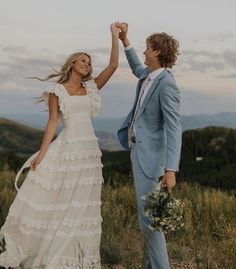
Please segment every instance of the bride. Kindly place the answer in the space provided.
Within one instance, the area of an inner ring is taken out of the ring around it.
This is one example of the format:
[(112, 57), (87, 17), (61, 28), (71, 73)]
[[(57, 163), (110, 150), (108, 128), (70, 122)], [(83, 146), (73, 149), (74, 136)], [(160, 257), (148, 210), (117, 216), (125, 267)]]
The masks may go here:
[[(68, 57), (59, 72), (48, 76), (45, 80), (58, 77), (57, 82), (42, 94), (41, 100), (46, 102), (49, 108), (49, 118), (40, 149), (26, 162), (18, 173), (16, 179), (16, 187), (18, 177), (24, 168), (30, 166), (30, 170), (15, 199), (9, 210), (9, 214), (1, 230), (2, 240), (2, 252), (0, 256), (0, 266), (16, 268), (39, 269), (72, 269), (76, 268), (91, 269), (101, 269), (99, 251), (101, 232), (101, 218), (100, 205), (101, 185), (103, 181), (102, 174), (101, 154), (91, 122), (91, 116), (95, 115), (100, 107), (99, 89), (103, 87), (115, 71), (118, 65), (119, 49), (119, 29), (115, 23), (110, 26), (112, 37), (112, 45), (109, 65), (93, 80), (92, 75), (91, 57), (86, 53), (75, 53)], [(64, 127), (56, 139), (51, 144), (59, 119), (63, 122)]]

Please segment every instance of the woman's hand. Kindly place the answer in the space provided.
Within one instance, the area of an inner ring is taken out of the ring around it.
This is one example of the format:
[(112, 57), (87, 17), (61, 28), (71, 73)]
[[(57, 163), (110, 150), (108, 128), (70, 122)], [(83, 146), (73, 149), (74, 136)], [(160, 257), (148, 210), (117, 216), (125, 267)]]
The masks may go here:
[(119, 22), (114, 22), (116, 23), (112, 23), (110, 26), (110, 28), (112, 35), (113, 36), (117, 38), (119, 38), (119, 34), (121, 30), (120, 29), (118, 26), (119, 24)]
[(43, 157), (42, 158), (39, 154), (36, 158), (31, 161), (30, 165), (30, 169), (33, 171), (35, 171), (40, 162), (42, 161)]

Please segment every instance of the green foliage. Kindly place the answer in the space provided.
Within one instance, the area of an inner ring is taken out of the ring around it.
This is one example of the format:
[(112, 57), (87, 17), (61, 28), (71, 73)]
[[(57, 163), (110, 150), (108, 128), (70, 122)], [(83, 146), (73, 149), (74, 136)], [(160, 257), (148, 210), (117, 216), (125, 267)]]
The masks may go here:
[[(172, 264), (172, 268), (189, 268), (184, 266), (187, 264), (193, 268), (231, 269), (236, 268), (236, 213), (235, 215), (236, 202), (235, 193), (225, 192), (209, 188), (205, 188), (195, 184), (179, 183), (175, 190), (175, 196), (184, 201), (185, 205), (184, 216), (184, 221), (185, 225), (183, 230), (169, 235), (167, 235), (168, 249)], [(121, 184), (116, 187), (107, 184), (103, 186), (102, 195), (102, 214), (103, 218), (102, 229), (101, 254), (103, 262), (111, 264), (122, 263), (128, 269), (139, 269), (143, 268), (143, 250), (141, 241), (136, 208), (134, 189), (132, 184)], [(2, 226), (4, 222), (10, 206), (16, 194), (13, 188), (13, 180), (15, 176), (14, 172), (6, 170), (0, 174), (0, 181), (1, 185), (0, 194), (0, 225)]]
[(103, 263), (108, 264), (117, 264), (121, 263), (122, 260), (121, 251), (119, 247), (120, 246), (117, 246), (115, 242), (113, 242), (105, 241), (105, 242), (101, 244), (101, 258), (103, 262)]
[[(234, 173), (236, 166), (236, 130), (220, 127), (209, 127), (207, 128), (187, 131), (183, 133), (183, 141), (181, 157), (180, 171), (178, 175), (179, 179), (187, 179), (192, 182), (193, 180), (205, 185), (227, 189), (236, 188), (236, 183)], [(202, 160), (197, 161), (196, 157), (201, 157)]]
[(135, 197), (133, 186), (129, 184), (121, 185), (115, 188), (106, 183), (102, 190), (102, 217), (103, 215), (101, 249), (102, 259), (103, 263), (112, 263), (108, 260), (109, 256), (114, 262), (114, 252), (118, 254), (126, 269), (142, 269), (143, 254), (140, 242), (141, 242), (140, 238), (139, 227), (137, 220), (138, 216), (137, 215), (136, 205), (134, 195)]
[(150, 192), (142, 196), (142, 198), (145, 202), (144, 215), (147, 216), (151, 223), (150, 222), (149, 228), (154, 231), (158, 230), (162, 231), (166, 234), (167, 233), (176, 231), (180, 229), (184, 226), (183, 219), (183, 215), (184, 203), (180, 200), (175, 198), (173, 194), (168, 192), (166, 188), (163, 190), (157, 190), (153, 192)]
[(15, 153), (26, 154), (32, 153), (36, 152), (39, 148), (42, 140), (43, 134), (43, 132), (37, 129), (32, 128), (21, 124), (19, 124), (13, 121), (2, 118), (0, 118), (0, 147), (2, 151), (14, 151)]
[(130, 161), (130, 151), (117, 151), (115, 152), (103, 151), (102, 160), (103, 165), (104, 163), (103, 174), (103, 175), (105, 182), (114, 187), (115, 187), (121, 184), (131, 183), (132, 181), (132, 175), (131, 170), (132, 172)]
[[(178, 183), (174, 193), (176, 197), (182, 199), (185, 205), (184, 216), (184, 230), (167, 235), (168, 248), (173, 269), (178, 268), (219, 269), (236, 269), (236, 204), (235, 193), (232, 189), (236, 187), (235, 183), (236, 157), (236, 130), (212, 127), (199, 130), (187, 131), (183, 134), (183, 141), (181, 169), (178, 175), (179, 181), (188, 181)], [(102, 193), (103, 204), (102, 208), (103, 222), (102, 226), (103, 230), (102, 237), (101, 254), (103, 262), (111, 264), (121, 263), (128, 269), (143, 269), (143, 247), (141, 242), (135, 201), (135, 197), (128, 151), (109, 152), (104, 150), (102, 160), (104, 165), (103, 172), (105, 183)], [(4, 222), (10, 206), (15, 197), (14, 182), (15, 174), (28, 156), (19, 155), (12, 151), (4, 152), (0, 153), (0, 227)], [(205, 186), (213, 186), (230, 191), (221, 191), (217, 189), (208, 188)], [(196, 157), (202, 157), (203, 161), (196, 161)], [(201, 183), (204, 187), (197, 185), (194, 181)], [(0, 143), (2, 142), (3, 136), (0, 136)], [(23, 181), (24, 174), (20, 180)], [(30, 154), (26, 149), (25, 153)]]
[(28, 158), (26, 157), (21, 157), (16, 154), (12, 151), (8, 151), (4, 152), (0, 152), (0, 171), (7, 170), (13, 171), (16, 173), (25, 161)]

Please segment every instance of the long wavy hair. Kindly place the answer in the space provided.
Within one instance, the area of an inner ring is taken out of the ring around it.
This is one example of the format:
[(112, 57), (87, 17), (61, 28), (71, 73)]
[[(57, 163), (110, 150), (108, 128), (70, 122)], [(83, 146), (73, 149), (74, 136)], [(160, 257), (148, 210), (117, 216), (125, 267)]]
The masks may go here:
[(151, 46), (153, 50), (157, 50), (161, 52), (160, 53), (157, 57), (159, 62), (162, 67), (167, 67), (172, 68), (176, 61), (179, 54), (179, 42), (171, 36), (163, 32), (159, 33), (155, 33), (147, 37), (146, 42), (150, 43)]
[(55, 81), (58, 83), (66, 83), (69, 79), (70, 75), (72, 71), (72, 64), (77, 60), (83, 56), (85, 55), (89, 58), (90, 62), (90, 69), (88, 75), (82, 78), (82, 81), (86, 81), (91, 79), (92, 77), (92, 66), (91, 59), (90, 55), (84, 52), (77, 52), (72, 54), (65, 60), (65, 61), (63, 65), (61, 67), (60, 71), (58, 71), (54, 69), (55, 73), (49, 75), (45, 78), (44, 79), (37, 77), (33, 77), (31, 78), (37, 79), (41, 81), (46, 81), (56, 77), (60, 77)]

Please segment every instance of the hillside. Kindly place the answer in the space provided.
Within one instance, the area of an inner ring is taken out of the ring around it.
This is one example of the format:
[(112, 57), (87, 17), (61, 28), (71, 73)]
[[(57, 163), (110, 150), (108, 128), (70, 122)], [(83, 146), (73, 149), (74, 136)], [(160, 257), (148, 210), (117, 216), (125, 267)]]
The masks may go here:
[(37, 151), (42, 140), (43, 135), (42, 131), (10, 120), (4, 118), (0, 118), (0, 150), (1, 152), (8, 151), (14, 151), (15, 153), (22, 154), (28, 154)]
[[(178, 176), (178, 180), (196, 181), (202, 184), (217, 187), (228, 189), (232, 188), (236, 188), (235, 174), (236, 168), (236, 130), (222, 127), (205, 127), (207, 128), (185, 131), (183, 134), (183, 139), (180, 169)], [(16, 155), (23, 157), (37, 151), (40, 145), (43, 133), (39, 130), (28, 127), (6, 119), (0, 118), (0, 166), (7, 162), (12, 170), (16, 171), (21, 164), (23, 159), (18, 159)], [(103, 169), (105, 180), (112, 180), (114, 185), (118, 182), (125, 181), (129, 181), (129, 176), (131, 173), (131, 169), (129, 157), (129, 151), (120, 150), (116, 135), (105, 132), (96, 132), (101, 147), (103, 151), (103, 159), (104, 169)], [(6, 154), (6, 151), (11, 152)], [(111, 149), (116, 151), (110, 151)]]
[(179, 175), (180, 178), (194, 180), (206, 185), (223, 188), (236, 188), (235, 174), (236, 168), (236, 130), (234, 129), (219, 127), (208, 127), (201, 129), (186, 131), (183, 134), (183, 141), (181, 159), (181, 167)]
[[(0, 152), (13, 151), (18, 154), (22, 155), (29, 154), (33, 153), (38, 150), (41, 144), (43, 135), (43, 131), (42, 130), (30, 127), (24, 124), (18, 123), (12, 120), (7, 119), (3, 118), (0, 118)], [(121, 150), (121, 147), (115, 134), (107, 132), (100, 131), (96, 131), (96, 135), (99, 139), (99, 144), (102, 149), (107, 150)], [(61, 130), (61, 126), (57, 129)]]
[[(236, 130), (234, 129), (219, 127), (208, 127), (201, 129), (186, 131), (183, 134), (183, 140), (180, 166), (180, 170), (177, 174), (177, 180), (180, 181), (198, 182), (205, 186), (210, 186), (225, 189), (236, 189), (235, 173), (236, 169)], [(112, 184), (115, 185), (120, 181), (129, 181), (130, 179), (131, 167), (129, 159), (129, 151), (121, 151), (119, 152), (103, 152), (104, 174), (106, 179), (113, 180)], [(116, 174), (114, 177), (114, 170)], [(111, 176), (113, 172), (113, 178)]]

